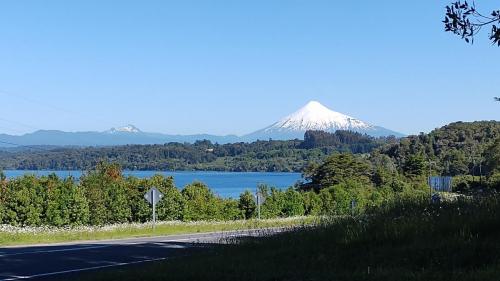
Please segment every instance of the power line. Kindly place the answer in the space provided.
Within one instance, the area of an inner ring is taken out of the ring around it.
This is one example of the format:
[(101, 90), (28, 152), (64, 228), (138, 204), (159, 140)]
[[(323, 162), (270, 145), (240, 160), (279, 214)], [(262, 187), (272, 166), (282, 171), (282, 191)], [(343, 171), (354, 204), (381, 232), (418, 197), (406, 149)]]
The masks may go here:
[(24, 147), (36, 150), (48, 152), (52, 150), (49, 149), (45, 149), (40, 147), (28, 145), (23, 145), (11, 142), (1, 141), (0, 139), (0, 144), (4, 144), (19, 147)]
[[(107, 122), (108, 120), (99, 117), (94, 114), (91, 115), (80, 112), (78, 112), (57, 106), (54, 105), (50, 103), (45, 103), (27, 96), (16, 93), (9, 92), (4, 90), (0, 89), (0, 95), (11, 96), (29, 103), (49, 108), (54, 111), (57, 111), (76, 116), (86, 118), (90, 118), (96, 121), (103, 122)], [(33, 126), (28, 126), (33, 128)]]
[(22, 122), (10, 120), (2, 117), (0, 117), (0, 120), (13, 124), (19, 125), (24, 127), (29, 128), (36, 130), (40, 130), (41, 129), (36, 127)]
[(24, 133), (24, 132), (19, 130), (3, 126), (0, 126), (0, 128), (8, 131), (12, 131), (18, 133)]

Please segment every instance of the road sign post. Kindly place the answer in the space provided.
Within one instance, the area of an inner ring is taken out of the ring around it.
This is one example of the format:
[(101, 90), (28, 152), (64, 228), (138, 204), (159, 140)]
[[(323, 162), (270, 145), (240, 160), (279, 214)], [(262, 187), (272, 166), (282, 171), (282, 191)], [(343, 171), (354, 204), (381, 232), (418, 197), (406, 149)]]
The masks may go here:
[[(155, 200), (152, 201), (153, 209), (153, 230), (155, 229), (156, 219), (156, 204)], [(155, 195), (155, 189), (152, 189), (152, 196), (154, 199)]]
[(257, 189), (255, 197), (256, 197), (257, 208), (258, 214), (258, 218), (260, 221), (261, 217), (261, 205), (264, 203), (265, 199), (261, 191)]
[(156, 187), (152, 187), (144, 196), (145, 199), (151, 204), (152, 204), (153, 210), (153, 215), (152, 220), (153, 226), (153, 231), (155, 230), (156, 218), (156, 204), (162, 199), (163, 195)]
[(356, 213), (356, 210), (357, 202), (354, 198), (353, 200), (352, 198), (350, 206), (351, 208), (351, 214), (353, 217)]

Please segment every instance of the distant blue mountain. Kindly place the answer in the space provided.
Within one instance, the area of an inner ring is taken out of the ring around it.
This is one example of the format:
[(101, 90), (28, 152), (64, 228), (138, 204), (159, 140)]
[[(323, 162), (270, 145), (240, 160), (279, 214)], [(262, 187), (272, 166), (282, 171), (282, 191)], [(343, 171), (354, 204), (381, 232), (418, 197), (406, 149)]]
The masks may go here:
[(19, 136), (14, 135), (0, 134), (0, 147), (13, 147), (9, 143), (25, 146), (37, 145), (60, 146), (106, 146), (136, 144), (160, 144), (172, 142), (193, 143), (198, 140), (209, 140), (214, 143), (222, 144), (240, 142), (251, 142), (257, 140), (266, 140), (271, 139), (278, 140), (303, 139), (306, 130), (320, 130), (330, 132), (338, 130), (347, 130), (367, 134), (375, 137), (392, 135), (398, 137), (403, 137), (403, 134), (379, 126), (375, 126), (344, 114), (333, 111), (315, 101), (312, 101), (294, 113), (265, 128), (243, 136), (229, 135), (221, 136), (206, 134), (182, 135), (174, 135), (144, 132), (132, 125), (112, 129), (102, 132), (67, 132), (55, 130), (41, 130)]
[(229, 143), (241, 141), (239, 137), (234, 135), (220, 136), (206, 134), (184, 135), (172, 135), (156, 133), (148, 133), (140, 131), (124, 131), (112, 129), (104, 132), (67, 132), (55, 130), (41, 130), (23, 135), (18, 136), (14, 135), (0, 134), (0, 146), (6, 147), (13, 146), (5, 143), (10, 143), (24, 146), (37, 145), (70, 146), (106, 146), (136, 144), (160, 144), (172, 142), (187, 142), (192, 143), (198, 140), (207, 139), (215, 143)]

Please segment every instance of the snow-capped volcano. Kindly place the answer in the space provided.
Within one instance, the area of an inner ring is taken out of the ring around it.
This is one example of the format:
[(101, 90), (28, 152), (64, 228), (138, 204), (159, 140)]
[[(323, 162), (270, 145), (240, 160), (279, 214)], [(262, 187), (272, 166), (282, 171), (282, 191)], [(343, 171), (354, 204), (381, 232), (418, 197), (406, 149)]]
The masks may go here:
[(281, 130), (297, 130), (301, 131), (312, 130), (322, 130), (327, 131), (361, 129), (369, 129), (374, 127), (362, 121), (341, 113), (329, 109), (316, 101), (311, 101), (292, 114), (282, 119), (269, 127), (265, 128), (264, 131)]
[(290, 139), (295, 138), (302, 139), (304, 134), (308, 130), (320, 130), (330, 132), (334, 132), (337, 130), (346, 130), (364, 133), (374, 136), (386, 136), (391, 135), (398, 136), (402, 136), (402, 134), (377, 126), (372, 125), (368, 123), (347, 115), (331, 110), (320, 103), (316, 101), (309, 101), (306, 105), (295, 112), (283, 118), (277, 122), (263, 129), (250, 134), (244, 137), (250, 138), (269, 139), (267, 138), (278, 139)]
[(141, 130), (140, 130), (136, 127), (134, 125), (128, 124), (128, 125), (121, 127), (114, 128), (116, 127), (114, 127), (107, 131), (105, 132), (110, 133), (141, 133)]

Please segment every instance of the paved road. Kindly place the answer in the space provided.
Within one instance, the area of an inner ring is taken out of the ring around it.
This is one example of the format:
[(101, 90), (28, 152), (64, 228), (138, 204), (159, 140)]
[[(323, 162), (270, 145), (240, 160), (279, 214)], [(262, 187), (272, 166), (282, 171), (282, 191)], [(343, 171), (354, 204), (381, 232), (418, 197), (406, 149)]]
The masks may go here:
[(76, 242), (47, 245), (5, 247), (0, 249), (0, 281), (30, 279), (49, 279), (55, 277), (61, 278), (66, 274), (74, 274), (80, 272), (120, 266), (125, 266), (154, 261), (162, 260), (173, 257), (188, 254), (192, 248), (208, 245), (206, 243), (219, 243), (226, 238), (254, 235), (259, 235), (260, 231), (249, 230), (247, 231), (220, 232), (191, 234), (115, 240)]

